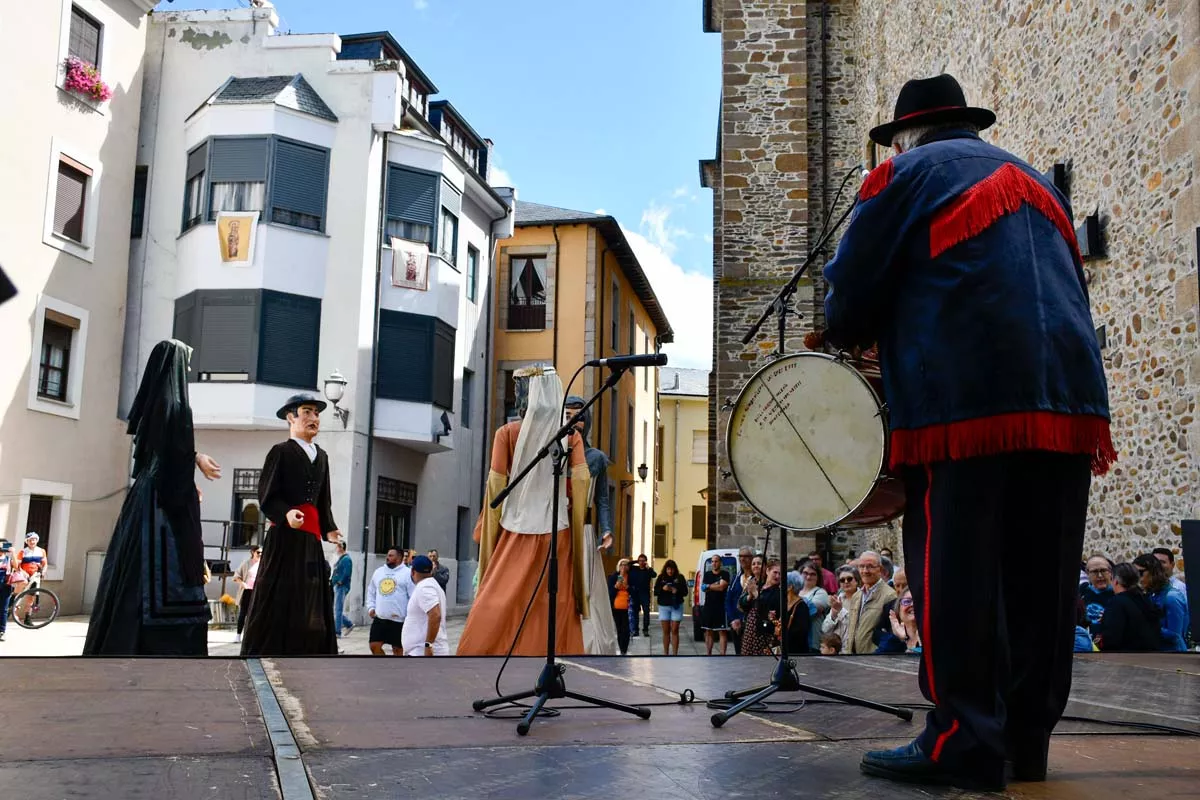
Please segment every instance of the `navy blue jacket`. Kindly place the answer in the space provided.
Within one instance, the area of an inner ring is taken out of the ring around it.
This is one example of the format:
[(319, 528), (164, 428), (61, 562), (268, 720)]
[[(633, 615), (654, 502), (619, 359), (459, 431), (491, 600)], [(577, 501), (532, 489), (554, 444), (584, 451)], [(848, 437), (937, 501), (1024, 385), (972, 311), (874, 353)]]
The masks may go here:
[(947, 131), (877, 167), (864, 182), (854, 212), (834, 258), (825, 266), (827, 341), (842, 347), (877, 345), (891, 431), (892, 466), (1025, 450), (1046, 450), (1093, 455), (1093, 469), (1102, 473), (1115, 458), (1109, 435), (1107, 390), (1068, 201), (1027, 164), (967, 131)]

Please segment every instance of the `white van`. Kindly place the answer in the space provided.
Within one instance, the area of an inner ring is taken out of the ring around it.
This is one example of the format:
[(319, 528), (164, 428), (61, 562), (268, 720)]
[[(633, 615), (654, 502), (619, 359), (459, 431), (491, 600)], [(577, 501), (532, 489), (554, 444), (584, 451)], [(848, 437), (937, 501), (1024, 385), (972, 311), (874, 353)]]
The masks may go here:
[(700, 589), (706, 567), (714, 555), (720, 555), (725, 569), (729, 571), (731, 578), (737, 576), (739, 569), (737, 556), (739, 548), (723, 548), (703, 551), (698, 558), (692, 592), (692, 613), (694, 641), (702, 641), (704, 637), (700, 624), (700, 609), (703, 604), (703, 594)]

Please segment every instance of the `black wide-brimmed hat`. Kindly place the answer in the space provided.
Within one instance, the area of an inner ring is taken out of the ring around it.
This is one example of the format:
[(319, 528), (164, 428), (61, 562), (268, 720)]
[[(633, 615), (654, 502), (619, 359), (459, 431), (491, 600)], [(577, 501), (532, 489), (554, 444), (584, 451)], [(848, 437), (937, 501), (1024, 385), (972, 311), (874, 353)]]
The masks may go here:
[(893, 121), (870, 130), (869, 135), (872, 140), (886, 147), (891, 146), (894, 135), (899, 131), (914, 127), (953, 122), (963, 122), (972, 124), (982, 130), (994, 124), (996, 117), (992, 111), (967, 105), (965, 95), (958, 81), (948, 73), (931, 78), (910, 80), (903, 85), (896, 102)]
[(317, 398), (310, 394), (303, 393), (291, 396), (285, 404), (278, 410), (276, 415), (279, 419), (286, 420), (288, 412), (293, 412), (298, 408), (305, 405), (311, 405), (316, 407), (319, 412), (323, 412), (327, 406), (326, 402)]

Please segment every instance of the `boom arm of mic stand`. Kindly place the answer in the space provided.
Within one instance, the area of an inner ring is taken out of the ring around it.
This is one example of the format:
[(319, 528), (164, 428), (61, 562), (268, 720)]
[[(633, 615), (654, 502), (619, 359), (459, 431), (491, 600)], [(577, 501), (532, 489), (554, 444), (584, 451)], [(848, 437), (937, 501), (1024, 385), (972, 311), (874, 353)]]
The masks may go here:
[(795, 289), (799, 281), (817, 255), (821, 252), (832, 236), (842, 225), (854, 209), (854, 204), (851, 204), (834, 225), (818, 242), (801, 265), (793, 274), (789, 280), (774, 298), (768, 304), (758, 319), (742, 339), (742, 345), (749, 344), (762, 326), (775, 310), (778, 302), (784, 301)]
[(595, 394), (578, 410), (571, 417), (549, 440), (537, 453), (535, 458), (496, 496), (490, 504), (491, 509), (498, 508), (509, 495), (525, 478), (535, 465), (548, 456), (556, 443), (569, 435), (576, 425), (581, 415), (596, 402), (603, 393), (616, 385), (629, 367), (617, 365), (610, 367), (611, 374), (599, 391)]

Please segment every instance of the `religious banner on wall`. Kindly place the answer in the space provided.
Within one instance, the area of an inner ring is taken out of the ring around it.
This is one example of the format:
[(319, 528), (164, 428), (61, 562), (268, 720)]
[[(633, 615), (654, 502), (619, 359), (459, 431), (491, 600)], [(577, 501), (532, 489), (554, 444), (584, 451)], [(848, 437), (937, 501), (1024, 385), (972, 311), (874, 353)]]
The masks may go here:
[(392, 286), (423, 291), (428, 290), (428, 272), (429, 256), (428, 245), (423, 242), (417, 242), (390, 237), (393, 261), (392, 268)]
[(254, 210), (246, 212), (218, 212), (216, 225), (222, 262), (226, 264), (248, 266), (253, 262), (253, 258), (259, 212)]

